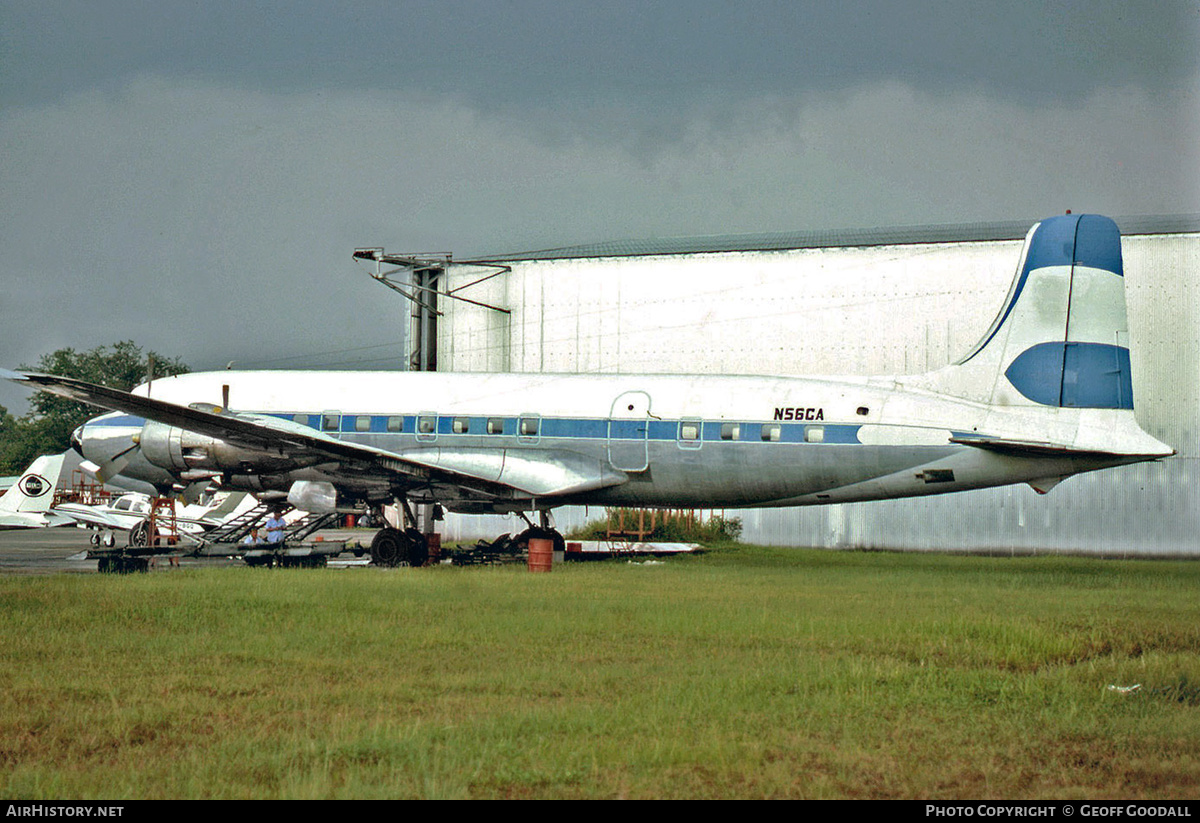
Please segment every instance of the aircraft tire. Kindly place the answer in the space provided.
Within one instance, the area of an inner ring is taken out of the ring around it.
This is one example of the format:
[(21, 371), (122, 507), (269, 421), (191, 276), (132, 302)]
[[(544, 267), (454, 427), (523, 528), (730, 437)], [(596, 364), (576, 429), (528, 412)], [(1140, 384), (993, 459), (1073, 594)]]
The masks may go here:
[(145, 547), (149, 546), (149, 525), (148, 521), (143, 521), (130, 530), (127, 543), (130, 547)]
[(388, 527), (380, 530), (373, 539), (371, 547), (371, 556), (373, 564), (386, 567), (395, 567), (408, 560), (408, 541), (404, 533), (397, 529)]

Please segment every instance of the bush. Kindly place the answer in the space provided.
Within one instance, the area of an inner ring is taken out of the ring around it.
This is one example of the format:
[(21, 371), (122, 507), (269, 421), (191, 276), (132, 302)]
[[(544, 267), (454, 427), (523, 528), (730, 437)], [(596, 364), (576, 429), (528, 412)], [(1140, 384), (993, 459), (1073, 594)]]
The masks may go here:
[[(742, 523), (740, 519), (714, 514), (705, 519), (697, 511), (660, 511), (615, 508), (606, 510), (606, 519), (592, 522), (569, 533), (568, 538), (573, 540), (640, 539), (651, 542), (688, 542), (705, 543), (738, 542), (742, 532)], [(639, 529), (644, 529), (644, 536), (639, 537)]]

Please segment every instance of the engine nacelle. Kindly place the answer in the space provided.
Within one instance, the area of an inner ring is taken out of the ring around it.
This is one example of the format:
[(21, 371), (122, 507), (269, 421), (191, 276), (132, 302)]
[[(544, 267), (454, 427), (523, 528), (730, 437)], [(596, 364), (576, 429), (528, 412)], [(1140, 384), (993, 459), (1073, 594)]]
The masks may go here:
[(337, 508), (337, 491), (331, 483), (320, 481), (298, 480), (291, 486), (287, 498), (288, 502), (297, 509), (316, 514), (322, 514), (334, 512)]
[(138, 443), (143, 456), (151, 463), (177, 475), (183, 472), (201, 470), (246, 473), (279, 473), (302, 467), (301, 463), (286, 455), (234, 446), (222, 440), (158, 422), (146, 421), (138, 437)]

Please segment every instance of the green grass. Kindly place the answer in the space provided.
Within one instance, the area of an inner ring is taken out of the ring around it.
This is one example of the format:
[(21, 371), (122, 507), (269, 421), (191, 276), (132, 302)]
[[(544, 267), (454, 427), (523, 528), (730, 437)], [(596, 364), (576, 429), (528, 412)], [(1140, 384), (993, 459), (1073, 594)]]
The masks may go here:
[[(683, 797), (1194, 798), (1200, 766), (1200, 563), (831, 552), (738, 547), (650, 566), (616, 562), (558, 565), (551, 574), (530, 574), (520, 567), (320, 570), (205, 569), (125, 576), (0, 577), (0, 795), (9, 798), (467, 798)], [(1142, 684), (1126, 695), (1106, 687)]]

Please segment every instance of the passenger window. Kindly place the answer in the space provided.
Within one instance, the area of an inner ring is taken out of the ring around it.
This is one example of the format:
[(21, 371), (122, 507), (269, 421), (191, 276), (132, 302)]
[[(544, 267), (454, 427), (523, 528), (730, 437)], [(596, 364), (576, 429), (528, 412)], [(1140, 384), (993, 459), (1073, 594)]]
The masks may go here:
[(355, 425), (355, 430), (358, 432), (369, 432), (371, 428), (371, 417), (366, 415), (361, 415), (356, 418)]
[(771, 425), (763, 424), (761, 431), (761, 439), (766, 442), (778, 442), (781, 438), (781, 426), (777, 425)]
[(304, 425), (308, 425), (308, 414), (295, 414), (292, 418), (293, 422)]
[(388, 416), (386, 427), (388, 432), (403, 432), (403, 417), (399, 416)]
[(740, 439), (740, 425), (736, 423), (724, 423), (721, 427), (720, 435), (722, 440), (733, 441)]
[(503, 434), (504, 430), (504, 422), (502, 418), (490, 418), (487, 422), (487, 434)]
[(806, 426), (804, 434), (805, 441), (811, 443), (824, 443), (824, 426)]
[(432, 434), (436, 433), (436, 417), (432, 415), (424, 415), (418, 417), (418, 424), (417, 428), (419, 434)]
[(328, 432), (334, 432), (338, 431), (339, 425), (339, 414), (322, 414), (322, 430)]
[(700, 424), (696, 422), (685, 421), (680, 423), (679, 438), (686, 441), (695, 441), (699, 439), (700, 435)]
[(526, 417), (520, 419), (519, 430), (521, 436), (526, 437), (536, 437), (539, 433), (539, 419), (534, 417)]
[(458, 417), (460, 418), (454, 418), (452, 425), (452, 432), (456, 434), (465, 434), (469, 432), (469, 418)]

